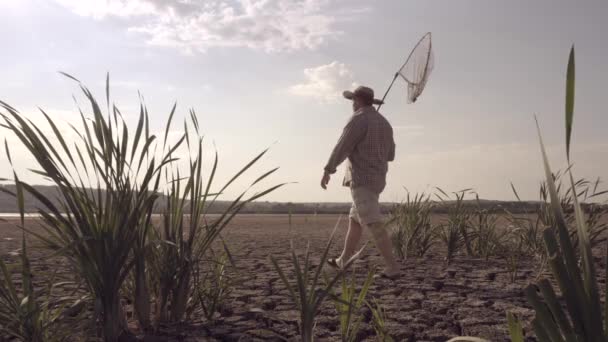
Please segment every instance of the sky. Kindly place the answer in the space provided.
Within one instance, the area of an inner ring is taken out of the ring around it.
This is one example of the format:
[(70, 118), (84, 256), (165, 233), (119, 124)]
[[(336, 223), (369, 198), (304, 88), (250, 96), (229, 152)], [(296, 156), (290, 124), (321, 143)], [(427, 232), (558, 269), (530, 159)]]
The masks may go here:
[[(380, 97), (416, 42), (427, 32), (432, 32), (435, 66), (425, 90), (416, 103), (406, 104), (406, 83), (399, 78), (381, 111), (395, 128), (396, 158), (390, 165), (382, 201), (401, 201), (410, 192), (432, 191), (437, 186), (449, 192), (472, 187), (483, 199), (514, 200), (510, 181), (523, 199), (536, 200), (543, 172), (534, 115), (538, 117), (553, 169), (565, 169), (564, 104), (566, 63), (572, 43), (576, 50), (576, 97), (572, 155), (575, 178), (604, 178), (608, 169), (608, 122), (604, 91), (607, 74), (608, 1), (592, 0), (581, 2), (549, 0), (522, 1), (348, 0), (242, 0), (220, 1), (184, 0), (0, 0), (0, 98), (31, 118), (39, 118), (38, 106), (60, 121), (70, 123), (79, 117), (72, 95), (82, 99), (77, 84), (57, 72), (62, 70), (80, 79), (102, 101), (106, 72), (110, 73), (111, 97), (135, 130), (140, 91), (150, 112), (152, 129), (161, 132), (175, 100), (178, 120), (183, 120), (191, 107), (196, 111), (209, 155), (217, 148), (219, 155), (219, 185), (265, 148), (271, 150), (232, 190), (235, 194), (268, 169), (281, 168), (261, 185), (291, 183), (266, 197), (268, 201), (317, 202), (349, 202), (349, 190), (341, 186), (343, 165), (332, 178), (328, 190), (322, 190), (319, 184), (326, 161), (353, 109), (340, 93), (357, 85), (371, 86)], [(43, 181), (26, 170), (36, 165), (15, 138), (3, 129), (0, 137), (8, 141), (19, 177), (35, 184)], [(0, 153), (0, 177), (11, 176), (5, 153)], [(173, 126), (172, 136), (179, 136), (181, 124)]]

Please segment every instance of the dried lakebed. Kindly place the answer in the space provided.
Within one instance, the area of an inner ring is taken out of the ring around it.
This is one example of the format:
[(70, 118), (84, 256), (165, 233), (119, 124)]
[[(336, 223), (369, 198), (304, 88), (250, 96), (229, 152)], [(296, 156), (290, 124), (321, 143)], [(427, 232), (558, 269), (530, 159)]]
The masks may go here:
[[(499, 259), (481, 260), (458, 255), (450, 266), (444, 263), (442, 245), (436, 245), (428, 257), (409, 259), (402, 262), (402, 276), (394, 281), (382, 279), (375, 280), (368, 294), (368, 299), (374, 298), (384, 306), (388, 333), (397, 341), (445, 341), (452, 337), (463, 335), (482, 337), (492, 341), (507, 341), (506, 310), (514, 312), (525, 321), (525, 329), (529, 332), (528, 323), (534, 314), (523, 295), (523, 288), (539, 274), (534, 260), (522, 260), (516, 278), (512, 283), (506, 260)], [(146, 341), (282, 341), (297, 340), (298, 313), (269, 260), (272, 254), (284, 269), (291, 271), (290, 258), (290, 239), (294, 242), (299, 254), (303, 254), (308, 242), (313, 256), (312, 264), (316, 266), (338, 217), (334, 215), (306, 216), (294, 215), (290, 227), (288, 215), (240, 215), (235, 218), (223, 235), (230, 248), (236, 263), (230, 274), (235, 284), (228, 301), (211, 325), (201, 315), (193, 314), (191, 323), (164, 327), (154, 336), (138, 335)], [(340, 341), (338, 315), (332, 303), (327, 301), (317, 317), (316, 336), (319, 341)], [(15, 226), (16, 219), (0, 224), (0, 255), (10, 263), (17, 262), (21, 233)], [(358, 284), (362, 284), (368, 270), (376, 265), (382, 266), (380, 257), (371, 241), (355, 268)], [(34, 273), (60, 268), (62, 272), (69, 272), (59, 261), (47, 259), (43, 250), (30, 249), (30, 255)], [(363, 309), (364, 320), (357, 341), (375, 341), (375, 334), (371, 322), (371, 311)], [(331, 254), (339, 255), (348, 222), (343, 218), (337, 232)], [(127, 303), (126, 308), (130, 326), (139, 335), (131, 305)], [(28, 219), (28, 226), (33, 230), (40, 223), (35, 219)], [(601, 256), (602, 251), (597, 251), (598, 266), (605, 267)], [(603, 288), (605, 278), (602, 271), (599, 285)]]

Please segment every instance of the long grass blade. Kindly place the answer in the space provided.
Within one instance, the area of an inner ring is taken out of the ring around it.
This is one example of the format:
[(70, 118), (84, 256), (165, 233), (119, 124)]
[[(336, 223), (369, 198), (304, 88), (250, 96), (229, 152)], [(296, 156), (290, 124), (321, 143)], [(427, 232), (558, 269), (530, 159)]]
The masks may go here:
[(565, 315), (554, 291), (547, 279), (542, 279), (538, 285), (540, 289), (544, 299), (561, 331), (568, 342), (576, 342), (576, 338), (572, 326), (568, 320)]
[(520, 321), (510, 312), (508, 312), (507, 315), (508, 326), (510, 338), (511, 338), (511, 342), (524, 342), (524, 336), (522, 327)]
[(511, 188), (514, 194), (518, 200), (519, 201), (521, 201), (521, 199), (513, 183), (511, 181), (510, 186), (511, 184)]
[(172, 120), (173, 116), (174, 116), (177, 104), (177, 102), (175, 102), (171, 110), (168, 121), (167, 122), (165, 130), (164, 142), (163, 143), (163, 149), (166, 145), (168, 136)]
[(4, 141), (5, 147), (5, 151), (10, 164), (12, 165), (12, 161), (11, 157), (10, 150), (8, 147), (8, 144), (6, 138)]
[(574, 44), (571, 48), (569, 57), (567, 70), (566, 91), (565, 113), (566, 133), (566, 149), (568, 161), (570, 160), (570, 151), (571, 137), (573, 122), (574, 105), (575, 95), (575, 59)]
[(79, 83), (81, 83), (81, 81), (69, 74), (61, 71), (57, 72)]
[[(579, 242), (580, 253), (582, 254), (583, 262), (583, 274), (585, 293), (587, 296), (588, 304), (585, 311), (586, 312), (587, 324), (592, 330), (589, 330), (603, 335), (606, 333), (603, 329), (602, 324), (600, 301), (593, 258), (588, 234), (588, 230), (577, 196), (573, 196), (576, 223)], [(569, 171), (572, 188), (574, 188), (574, 180), (571, 172)], [(604, 337), (597, 336), (598, 341), (604, 339)]]
[(279, 265), (276, 259), (271, 255), (270, 257), (275, 269), (279, 275), (283, 283), (287, 289), (291, 297), (294, 302), (298, 307), (301, 305), (297, 295), (296, 294), (292, 286), (285, 275), (284, 271), (282, 269)]
[(459, 336), (461, 337), (456, 337), (449, 340), (446, 342), (490, 342), (490, 341), (480, 338), (468, 336)]
[(312, 289), (316, 288), (317, 285), (325, 262), (326, 262), (329, 252), (331, 245), (333, 242), (334, 235), (338, 228), (342, 218), (342, 216), (339, 216), (334, 228), (331, 233), (327, 243), (320, 260), (319, 265), (316, 270), (313, 278)]
[[(604, 331), (607, 335), (608, 333), (608, 303), (604, 303)], [(606, 247), (605, 264), (605, 275), (608, 275), (608, 242)], [(608, 281), (606, 281), (605, 284), (604, 292), (605, 296), (604, 298), (608, 298)]]

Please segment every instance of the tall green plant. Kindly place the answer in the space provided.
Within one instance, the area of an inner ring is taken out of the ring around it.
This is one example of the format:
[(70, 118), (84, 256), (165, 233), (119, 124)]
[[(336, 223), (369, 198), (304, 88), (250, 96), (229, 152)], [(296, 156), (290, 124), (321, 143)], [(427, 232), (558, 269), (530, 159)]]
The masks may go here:
[(338, 295), (331, 287), (330, 290), (339, 317), (341, 338), (343, 342), (348, 342), (357, 341), (357, 336), (360, 330), (360, 327), (363, 320), (363, 316), (360, 312), (360, 310), (366, 302), (366, 297), (368, 293), (369, 289), (373, 282), (374, 269), (370, 270), (360, 290), (357, 293), (356, 278), (356, 273), (354, 268), (350, 278), (343, 276), (341, 284), (341, 291)]
[(198, 263), (208, 261), (207, 254), (222, 232), (234, 217), (247, 204), (283, 186), (283, 184), (276, 185), (247, 197), (248, 190), (275, 172), (278, 168), (268, 171), (259, 177), (244, 191), (239, 194), (223, 211), (218, 217), (208, 217), (209, 208), (213, 206), (221, 194), (269, 151), (263, 151), (250, 161), (221, 187), (218, 192), (210, 192), (217, 172), (218, 159), (217, 152), (208, 177), (203, 177), (203, 161), (202, 138), (199, 134), (194, 111), (191, 115), (196, 139), (191, 147), (192, 139), (186, 130), (188, 151), (194, 148), (195, 152), (191, 154), (188, 172), (183, 176), (178, 169), (168, 170), (168, 182), (170, 186), (165, 197), (160, 233), (161, 245), (153, 251), (159, 254), (153, 259), (158, 263), (155, 268), (157, 303), (157, 322), (170, 321), (177, 322), (183, 319), (189, 303), (199, 303), (193, 285), (192, 275)]
[(518, 227), (514, 229), (508, 229), (500, 246), (500, 250), (499, 254), (506, 260), (506, 263), (510, 277), (511, 283), (515, 282), (520, 266), (521, 261), (525, 258), (524, 236)]
[(374, 330), (376, 334), (376, 339), (381, 342), (394, 342), (394, 339), (390, 335), (386, 326), (386, 315), (384, 309), (380, 303), (375, 299), (373, 299), (372, 302), (367, 302), (368, 307), (372, 313), (372, 325)]
[[(559, 299), (549, 279), (542, 279), (535, 285), (529, 285), (524, 292), (536, 315), (532, 322), (532, 327), (538, 341), (561, 342), (576, 342), (580, 341), (601, 342), (608, 340), (608, 304), (604, 303), (603, 308), (597, 280), (597, 273), (593, 258), (590, 234), (582, 207), (577, 196), (572, 196), (574, 219), (578, 244), (578, 253), (571, 235), (554, 176), (552, 172), (546, 152), (538, 122), (536, 123), (546, 180), (546, 188), (549, 195), (553, 226), (544, 230), (543, 235), (548, 259), (552, 274), (558, 285), (563, 301)], [(570, 164), (570, 145), (574, 111), (574, 89), (575, 78), (574, 47), (572, 47), (568, 62), (566, 86), (566, 155)], [(570, 190), (576, 194), (576, 184), (570, 167), (567, 172), (570, 183)], [(481, 339), (456, 338), (452, 341), (481, 341)], [(604, 289), (604, 299), (608, 294), (608, 285)], [(606, 259), (606, 273), (608, 273), (608, 253)]]
[(389, 223), (394, 225), (391, 235), (392, 242), (396, 253), (400, 258), (405, 259), (410, 256), (417, 256), (421, 257), (425, 255), (435, 242), (436, 234), (436, 230), (431, 221), (431, 212), (434, 204), (430, 199), (430, 195), (420, 194), (415, 194), (412, 197), (408, 191), (405, 202), (395, 206), (391, 212), (391, 219)]
[[(32, 271), (27, 251), (25, 233), (22, 238), (20, 257), (21, 282), (14, 281), (11, 272), (12, 267), (8, 265), (0, 258), (0, 322), (0, 332), (18, 340), (31, 342), (64, 341), (72, 334), (66, 328), (64, 320), (64, 309), (76, 301), (75, 297), (65, 295), (58, 299), (52, 299), (54, 288), (63, 283), (55, 283), (54, 274), (47, 280), (45, 289), (35, 290)], [(0, 189), (0, 191), (13, 195), (17, 198), (21, 221), (20, 227), (24, 228), (23, 189), (19, 184), (17, 176), (15, 175), (17, 183), (17, 194), (13, 193), (6, 189)]]
[[(546, 256), (544, 244), (542, 237), (542, 231), (547, 228), (543, 222), (542, 213), (537, 214), (532, 217), (516, 215), (505, 209), (505, 216), (509, 224), (507, 234), (512, 238), (517, 238), (521, 243), (521, 251), (524, 255), (533, 257), (539, 263), (539, 275), (542, 273), (546, 264)], [(519, 197), (513, 186), (514, 191), (519, 201)]]
[(206, 270), (201, 270), (200, 267), (195, 270), (194, 277), (194, 282), (193, 286), (197, 301), (196, 301), (202, 310), (205, 317), (208, 321), (213, 322), (216, 314), (229, 298), (233, 284), (233, 281), (228, 274), (228, 268), (230, 265), (228, 254), (225, 252), (218, 255), (212, 253), (212, 256)]
[[(507, 217), (512, 225), (518, 228), (522, 235), (527, 252), (540, 260), (541, 265), (545, 264), (545, 250), (542, 232), (545, 228), (557, 226), (553, 211), (547, 181), (542, 181), (539, 188), (539, 203), (533, 212), (526, 212), (524, 217), (507, 212)], [(581, 202), (599, 198), (608, 192), (599, 189), (600, 179), (592, 182), (583, 178), (579, 179), (574, 183), (574, 188), (563, 185), (563, 172), (552, 172), (552, 179), (555, 184), (557, 196), (564, 215), (564, 219), (568, 226), (569, 234), (575, 248), (578, 246), (578, 234), (576, 228), (574, 204), (574, 196)], [(587, 203), (583, 209), (592, 248), (600, 241), (600, 237), (608, 230), (608, 225), (605, 220), (608, 210), (605, 206), (597, 203)], [(522, 202), (513, 184), (510, 185), (517, 199)]]
[(44, 234), (29, 232), (40, 240), (44, 246), (67, 258), (85, 281), (96, 302), (96, 307), (101, 308), (101, 319), (105, 341), (114, 341), (128, 330), (120, 301), (120, 288), (133, 267), (132, 248), (146, 226), (157, 196), (160, 172), (171, 160), (171, 153), (182, 144), (184, 136), (160, 157), (154, 155), (152, 144), (157, 137), (149, 133), (147, 116), (141, 113), (136, 134), (132, 136), (118, 108), (110, 103), (109, 76), (106, 80), (107, 117), (103, 115), (100, 107), (90, 91), (78, 81), (79, 85), (90, 105), (93, 117), (90, 121), (79, 107), (82, 124), (80, 128), (72, 127), (79, 139), (73, 142), (66, 141), (52, 117), (41, 111), (53, 132), (56, 142), (51, 141), (37, 123), (27, 119), (16, 110), (2, 101), (1, 105), (9, 114), (1, 114), (4, 121), (3, 126), (15, 134), (37, 162), (40, 169), (34, 172), (52, 181), (60, 193), (58, 206), (34, 187), (24, 182), (19, 183), (44, 206), (38, 210), (43, 220)]
[(332, 277), (327, 279), (325, 286), (320, 285), (322, 271), (327, 260), (329, 251), (332, 244), (334, 235), (340, 221), (339, 219), (322, 254), (318, 265), (314, 270), (311, 278), (310, 271), (312, 267), (308, 245), (304, 257), (304, 262), (302, 266), (291, 242), (291, 262), (295, 275), (295, 287), (288, 279), (286, 273), (274, 256), (270, 256), (271, 261), (281, 280), (288, 291), (290, 297), (296, 306), (300, 313), (299, 332), (303, 342), (312, 342), (314, 338), (315, 319), (318, 311), (321, 305), (331, 294), (331, 290), (346, 273), (353, 263), (358, 259), (362, 252), (364, 247), (352, 256)]
[(454, 201), (450, 202), (448, 194), (438, 187), (439, 194), (435, 195), (448, 207), (447, 220), (440, 226), (439, 235), (446, 247), (446, 259), (448, 264), (451, 262), (455, 254), (464, 246), (469, 256), (473, 256), (473, 239), (470, 232), (469, 224), (469, 220), (471, 213), (469, 209), (465, 206), (464, 197), (469, 193), (471, 189), (462, 190), (454, 193)]
[(505, 234), (498, 229), (498, 223), (499, 215), (493, 214), (490, 210), (483, 208), (478, 195), (476, 193), (476, 199), (477, 207), (472, 213), (469, 219), (469, 226), (471, 230), (471, 234), (473, 239), (472, 247), (474, 254), (487, 260), (494, 255), (500, 250)]
[[(108, 341), (116, 341), (120, 335), (129, 333), (120, 299), (120, 292), (128, 275), (134, 270), (135, 306), (138, 318), (145, 329), (148, 325), (150, 293), (147, 289), (150, 279), (146, 277), (146, 260), (164, 260), (148, 255), (159, 246), (171, 246), (168, 257), (175, 257), (174, 275), (161, 281), (172, 282), (166, 295), (171, 295), (171, 320), (181, 320), (191, 292), (190, 277), (193, 265), (197, 262), (234, 215), (247, 203), (261, 197), (280, 186), (273, 187), (245, 198), (245, 191), (233, 201), (219, 218), (208, 221), (204, 219), (208, 208), (224, 190), (257, 161), (265, 152), (261, 153), (239, 172), (217, 193), (209, 192), (217, 163), (217, 153), (211, 177), (205, 184), (202, 175), (202, 139), (198, 134), (198, 124), (193, 111), (191, 115), (198, 141), (192, 145), (198, 150), (190, 160), (189, 173), (184, 181), (178, 173), (171, 173), (164, 216), (165, 235), (151, 242), (151, 215), (161, 191), (160, 182), (167, 169), (176, 170), (177, 150), (184, 145), (191, 147), (188, 123), (176, 143), (169, 143), (168, 136), (175, 109), (174, 105), (165, 127), (162, 152), (157, 152), (157, 136), (150, 133), (147, 109), (141, 104), (139, 120), (134, 134), (130, 131), (118, 108), (110, 102), (109, 77), (106, 78), (107, 115), (102, 114), (102, 109), (89, 90), (72, 76), (66, 75), (78, 83), (90, 105), (93, 117), (88, 119), (80, 108), (81, 128), (72, 127), (78, 138), (74, 141), (67, 141), (53, 119), (41, 111), (54, 134), (51, 140), (39, 124), (28, 119), (6, 103), (1, 102), (3, 126), (16, 136), (36, 160), (39, 168), (33, 172), (50, 180), (59, 190), (58, 204), (25, 182), (16, 182), (43, 204), (39, 211), (43, 221), (43, 233), (28, 232), (36, 237), (48, 248), (67, 259), (85, 282), (99, 309), (103, 337)], [(259, 177), (253, 184), (272, 174), (273, 170)], [(186, 224), (184, 217), (187, 213), (190, 217)]]
[(463, 242), (462, 236), (458, 227), (453, 225), (447, 224), (442, 224), (439, 229), (439, 235), (440, 239), (446, 247), (446, 253), (445, 260), (447, 264), (451, 263), (456, 253), (462, 248)]
[[(608, 325), (607, 305), (602, 308), (593, 259), (589, 231), (577, 196), (573, 196), (573, 202), (578, 241), (579, 252), (582, 259), (580, 267), (560, 202), (540, 131), (537, 121), (537, 127), (551, 204), (556, 223), (555, 229), (548, 229), (543, 232), (552, 272), (565, 299), (567, 312), (560, 304), (549, 281), (542, 280), (537, 284), (541, 292), (540, 297), (535, 286), (529, 286), (525, 292), (529, 302), (535, 308), (536, 316), (532, 323), (535, 333), (539, 339), (549, 341), (607, 341), (606, 329)], [(570, 138), (574, 105), (574, 46), (570, 53), (567, 74), (566, 98), (567, 158), (570, 163)], [(571, 168), (568, 172), (571, 190), (575, 191), (576, 187)]]
[(17, 292), (16, 287), (12, 279), (11, 273), (4, 262), (0, 258), (0, 268), (2, 276), (0, 280), (0, 317), (4, 323), (0, 330), (24, 341), (44, 341), (45, 330), (43, 325), (46, 323), (39, 320), (39, 309), (31, 281), (31, 272), (26, 252), (25, 236), (23, 238), (21, 256), (21, 263), (24, 295), (20, 297)]

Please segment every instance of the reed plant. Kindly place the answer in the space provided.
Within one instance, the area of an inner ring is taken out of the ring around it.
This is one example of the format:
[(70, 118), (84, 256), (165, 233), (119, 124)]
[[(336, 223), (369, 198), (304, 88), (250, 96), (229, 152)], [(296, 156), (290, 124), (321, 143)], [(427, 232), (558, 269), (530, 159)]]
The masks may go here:
[(411, 195), (408, 191), (406, 200), (402, 203), (394, 207), (391, 212), (391, 218), (388, 224), (393, 226), (391, 233), (391, 237), (396, 254), (402, 259), (406, 259), (411, 256), (422, 257), (428, 252), (436, 240), (437, 228), (431, 224), (431, 216), (434, 205), (429, 196), (423, 193)]
[[(59, 329), (59, 321), (62, 316), (62, 308), (68, 303), (62, 303), (56, 308), (48, 295), (52, 290), (52, 283), (49, 283), (46, 295), (34, 290), (32, 275), (26, 248), (25, 238), (24, 236), (20, 256), (21, 282), (16, 281), (12, 275), (11, 267), (0, 260), (0, 322), (0, 333), (5, 334), (12, 338), (22, 341), (42, 342), (49, 341), (62, 341), (68, 336)], [(18, 290), (21, 285), (21, 291)]]
[(526, 216), (522, 216), (516, 215), (508, 211), (505, 211), (505, 216), (509, 224), (507, 228), (507, 233), (513, 237), (517, 235), (522, 244), (521, 250), (524, 255), (534, 258), (538, 264), (539, 274), (543, 272), (546, 264), (546, 255), (544, 243), (542, 236), (543, 230), (547, 228), (543, 220), (544, 211), (536, 215), (532, 214), (526, 214)]
[[(74, 78), (78, 83), (91, 108), (93, 119), (88, 119), (80, 108), (81, 128), (72, 127), (79, 138), (76, 142), (67, 142), (52, 117), (41, 111), (54, 134), (55, 141), (50, 140), (41, 128), (41, 124), (27, 119), (12, 107), (2, 102), (2, 107), (8, 114), (1, 114), (4, 121), (3, 126), (16, 135), (36, 161), (39, 169), (33, 171), (51, 181), (59, 190), (58, 206), (34, 187), (24, 182), (17, 182), (44, 206), (38, 210), (42, 218), (43, 233), (29, 231), (47, 248), (66, 258), (86, 283), (96, 303), (105, 341), (115, 341), (128, 330), (120, 299), (120, 290), (133, 265), (132, 248), (141, 232), (156, 200), (160, 170), (170, 162), (170, 152), (159, 157), (151, 155), (151, 145), (157, 137), (149, 133), (147, 116), (141, 115), (136, 134), (131, 136), (119, 108), (109, 104), (109, 76), (106, 80), (106, 92), (107, 116), (103, 115), (101, 107), (87, 88)], [(180, 139), (170, 150), (177, 149), (184, 139)]]
[(329, 251), (333, 243), (334, 234), (340, 222), (340, 218), (331, 234), (317, 266), (313, 268), (310, 257), (311, 254), (308, 245), (304, 254), (304, 260), (302, 265), (299, 257), (297, 256), (292, 240), (291, 245), (291, 257), (290, 261), (295, 277), (295, 285), (288, 278), (284, 268), (280, 266), (278, 261), (274, 256), (270, 256), (271, 261), (290, 297), (300, 313), (299, 328), (299, 333), (303, 342), (312, 342), (314, 339), (314, 329), (316, 316), (320, 307), (327, 299), (332, 297), (332, 289), (346, 274), (355, 261), (359, 258), (365, 246), (344, 263), (342, 267), (331, 276), (327, 276), (324, 284), (322, 285), (322, 278), (323, 269), (327, 261)]
[[(195, 113), (191, 111), (191, 122), (184, 121), (184, 130), (173, 143), (168, 139), (172, 120), (176, 109), (175, 104), (165, 125), (163, 141), (150, 131), (148, 112), (142, 102), (134, 134), (128, 127), (119, 109), (110, 102), (109, 75), (106, 79), (106, 115), (91, 92), (74, 77), (64, 74), (78, 83), (90, 107), (92, 118), (85, 116), (83, 109), (79, 107), (81, 127), (71, 126), (77, 137), (74, 141), (68, 141), (54, 120), (41, 109), (42, 115), (53, 133), (48, 138), (42, 123), (32, 121), (4, 102), (0, 102), (2, 126), (14, 134), (36, 161), (38, 168), (32, 171), (53, 183), (58, 188), (59, 198), (49, 198), (28, 183), (15, 179), (18, 187), (29, 193), (42, 204), (38, 211), (42, 218), (42, 233), (23, 228), (57, 256), (66, 258), (84, 282), (95, 303), (96, 315), (102, 327), (101, 334), (106, 341), (117, 341), (121, 335), (130, 335), (121, 301), (121, 290), (128, 276), (134, 275), (134, 307), (139, 321), (144, 329), (150, 328), (151, 300), (159, 301), (157, 314), (160, 319), (181, 320), (193, 295), (191, 277), (193, 269), (229, 222), (246, 205), (283, 185), (277, 185), (248, 196), (246, 191), (277, 170), (272, 170), (257, 178), (248, 189), (236, 197), (222, 214), (212, 220), (207, 217), (208, 209), (226, 189), (267, 152), (260, 153), (215, 193), (210, 191), (217, 168), (217, 152), (209, 178), (202, 177), (202, 142)], [(166, 202), (163, 211), (161, 232), (155, 236), (151, 216), (161, 197)], [(185, 145), (190, 156), (186, 175), (181, 174), (177, 165)], [(168, 191), (160, 187), (163, 177), (168, 185)]]
[[(554, 228), (557, 224), (551, 203), (550, 192), (548, 184), (546, 180), (540, 183), (539, 192), (539, 203), (534, 211), (518, 215), (506, 211), (506, 217), (512, 229), (518, 232), (522, 241), (522, 253), (534, 257), (538, 264), (538, 277), (544, 272), (548, 262), (543, 235), (543, 231), (548, 228)], [(557, 172), (551, 172), (551, 179), (555, 185), (558, 202), (562, 210), (568, 229), (569, 235), (575, 249), (575, 253), (578, 253), (578, 239), (574, 211), (574, 200), (575, 194), (579, 202), (598, 199), (607, 192), (599, 189), (600, 179), (591, 182), (583, 178), (576, 181), (571, 189), (562, 184), (563, 173)], [(600, 239), (608, 229), (608, 224), (605, 219), (608, 212), (608, 208), (600, 203), (590, 202), (581, 207), (588, 232), (592, 249), (603, 240)], [(512, 189), (517, 199), (522, 202), (515, 187), (511, 184)]]
[(376, 334), (376, 339), (381, 342), (393, 342), (394, 340), (390, 335), (386, 326), (386, 314), (381, 304), (376, 299), (372, 299), (372, 302), (368, 301), (367, 304), (372, 313), (372, 325), (374, 330)]
[(512, 230), (507, 230), (500, 246), (500, 250), (498, 254), (505, 259), (511, 283), (515, 283), (522, 261), (526, 258), (523, 235), (519, 229), (510, 229)]
[[(56, 273), (50, 274), (42, 288), (34, 285), (34, 277), (28, 256), (25, 235), (23, 233), (20, 254), (20, 263), (16, 265), (7, 265), (0, 257), (0, 334), (22, 341), (31, 342), (41, 342), (66, 341), (72, 334), (67, 327), (68, 320), (65, 314), (65, 309), (70, 308), (78, 302), (77, 297), (67, 294), (54, 299), (54, 290), (66, 283), (54, 281)], [(1, 190), (17, 197), (21, 220), (20, 227), (24, 227), (23, 192), (21, 186), (17, 185), (17, 193), (12, 193), (7, 190)], [(78, 314), (70, 323), (72, 328), (78, 328), (81, 318)], [(14, 270), (20, 275), (20, 279), (14, 279), (13, 274)], [(38, 276), (46, 274), (36, 274)]]
[[(606, 341), (608, 337), (608, 305), (604, 304), (603, 310), (597, 280), (597, 274), (592, 253), (591, 236), (578, 196), (572, 196), (579, 254), (581, 258), (580, 267), (572, 236), (569, 233), (568, 226), (552, 175), (538, 123), (537, 124), (538, 132), (549, 195), (551, 200), (551, 207), (554, 217), (555, 227), (546, 229), (543, 233), (551, 270), (556, 280), (566, 304), (565, 308), (560, 304), (553, 288), (548, 280), (543, 279), (536, 285), (530, 285), (525, 289), (526, 297), (537, 314), (531, 325), (538, 339), (545, 341)], [(574, 84), (575, 80), (574, 47), (570, 53), (567, 72), (566, 99), (566, 155), (570, 163), (570, 146), (574, 109)], [(568, 173), (571, 191), (576, 192), (576, 184), (570, 167)], [(608, 286), (604, 289), (608, 293)]]
[(476, 199), (477, 207), (472, 213), (469, 219), (469, 225), (473, 239), (472, 248), (475, 255), (484, 259), (487, 260), (498, 253), (503, 243), (505, 237), (505, 233), (499, 229), (498, 224), (499, 216), (491, 211), (493, 210), (483, 208), (478, 195), (476, 193)]
[(354, 267), (350, 277), (343, 277), (341, 283), (340, 294), (330, 287), (331, 297), (337, 310), (340, 323), (340, 328), (341, 338), (343, 342), (350, 342), (357, 341), (359, 332), (364, 318), (360, 310), (365, 305), (367, 296), (374, 279), (374, 268), (369, 271), (366, 278), (359, 291), (357, 291), (356, 276), (356, 270)]
[(157, 253), (154, 277), (157, 277), (155, 293), (157, 294), (157, 323), (169, 321), (178, 322), (182, 320), (190, 303), (199, 303), (193, 286), (192, 275), (199, 263), (208, 261), (209, 253), (222, 232), (245, 205), (281, 187), (283, 184), (276, 185), (249, 196), (246, 193), (254, 186), (275, 172), (277, 169), (270, 170), (259, 177), (244, 191), (235, 197), (218, 217), (209, 217), (209, 209), (228, 188), (266, 154), (267, 150), (259, 154), (249, 162), (215, 192), (210, 192), (217, 172), (218, 157), (216, 152), (208, 178), (203, 176), (203, 159), (202, 138), (198, 133), (198, 125), (193, 111), (191, 117), (194, 129), (194, 139), (186, 129), (188, 151), (193, 150), (189, 162), (189, 171), (184, 175), (177, 169), (167, 169), (169, 189), (166, 193), (160, 229), (160, 246), (153, 251)]
[[(554, 342), (561, 341), (581, 341), (598, 342), (608, 340), (608, 304), (602, 302), (600, 290), (598, 286), (597, 271), (593, 256), (590, 230), (578, 195), (571, 196), (574, 219), (573, 223), (576, 234), (576, 240), (572, 237), (562, 199), (559, 195), (557, 185), (548, 160), (538, 121), (536, 123), (546, 182), (546, 191), (550, 200), (549, 205), (553, 225), (543, 230), (543, 234), (549, 266), (553, 277), (558, 286), (560, 298), (549, 279), (541, 279), (538, 283), (527, 286), (524, 292), (528, 301), (536, 313), (531, 325), (537, 340)], [(574, 47), (571, 48), (567, 69), (565, 114), (566, 132), (566, 158), (571, 163), (570, 146), (574, 112), (575, 78), (575, 60)], [(567, 169), (570, 191), (575, 195), (577, 183), (574, 179), (571, 167)], [(461, 337), (452, 341), (483, 341), (467, 337)], [(608, 296), (608, 286), (604, 286), (603, 297)], [(608, 272), (608, 254), (607, 252), (605, 266)], [(577, 246), (573, 241), (578, 241)]]
[(464, 197), (470, 193), (471, 189), (466, 189), (453, 193), (455, 201), (449, 202), (450, 196), (441, 189), (437, 188), (439, 192), (436, 196), (447, 206), (448, 210), (446, 222), (440, 225), (439, 234), (440, 238), (446, 248), (446, 260), (449, 265), (456, 254), (465, 246), (468, 255), (473, 256), (473, 238), (470, 231), (469, 224), (471, 213), (470, 209), (465, 206)]
[(207, 264), (208, 270), (202, 270), (198, 267), (194, 274), (194, 287), (197, 299), (205, 318), (210, 322), (214, 322), (215, 316), (226, 304), (232, 291), (233, 285), (233, 281), (228, 272), (228, 268), (233, 265), (230, 261), (229, 254), (225, 252), (221, 253), (212, 253), (210, 259)]

